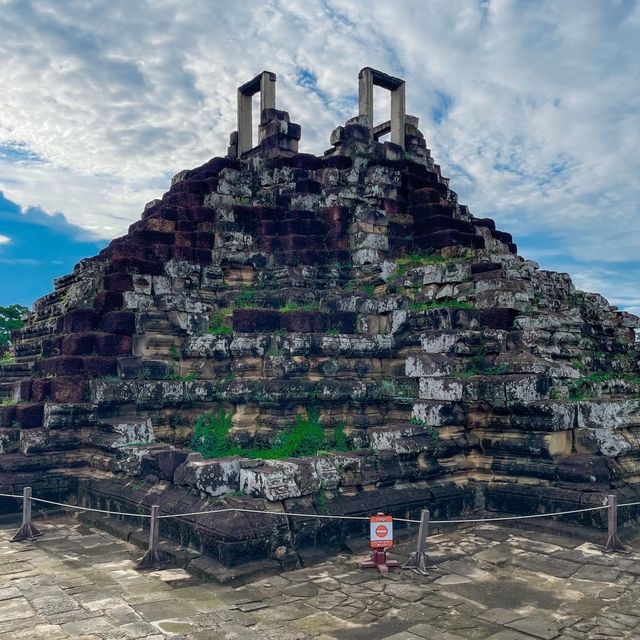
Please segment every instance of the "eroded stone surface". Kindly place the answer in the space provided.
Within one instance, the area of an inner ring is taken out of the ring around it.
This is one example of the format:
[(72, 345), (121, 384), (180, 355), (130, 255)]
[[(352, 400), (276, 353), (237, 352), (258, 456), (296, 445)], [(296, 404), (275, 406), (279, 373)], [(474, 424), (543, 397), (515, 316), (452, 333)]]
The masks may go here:
[[(301, 640), (414, 639), (463, 640), (602, 639), (634, 640), (640, 636), (639, 582), (633, 569), (640, 560), (638, 539), (630, 541), (628, 553), (606, 555), (574, 534), (565, 536), (559, 526), (534, 567), (528, 568), (512, 561), (529, 553), (529, 543), (547, 535), (539, 530), (524, 531), (485, 526), (432, 536), (428, 544), (430, 559), (428, 576), (395, 569), (384, 578), (375, 572), (357, 568), (366, 553), (344, 554), (320, 564), (262, 579), (237, 588), (201, 582), (179, 567), (141, 573), (132, 569), (139, 550), (73, 520), (54, 519), (40, 525), (45, 535), (36, 543), (9, 544), (13, 528), (0, 526), (0, 580), (0, 639), (85, 640), (236, 640)], [(555, 566), (566, 553), (573, 553), (576, 569), (569, 579), (557, 579)], [(407, 541), (393, 549), (405, 557), (415, 543)], [(492, 557), (505, 558), (498, 570)], [(598, 566), (603, 573), (592, 572)]]

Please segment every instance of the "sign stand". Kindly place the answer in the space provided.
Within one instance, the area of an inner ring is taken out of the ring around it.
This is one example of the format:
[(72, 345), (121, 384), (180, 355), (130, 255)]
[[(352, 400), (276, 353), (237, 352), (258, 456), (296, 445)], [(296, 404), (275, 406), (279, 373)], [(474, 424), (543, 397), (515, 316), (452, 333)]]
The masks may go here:
[(427, 575), (427, 555), (426, 551), (429, 528), (429, 510), (424, 509), (421, 513), (421, 517), (417, 542), (417, 546), (416, 551), (412, 553), (411, 557), (404, 563), (402, 569), (411, 569), (423, 575)]
[(394, 560), (387, 560), (387, 549), (393, 545), (393, 518), (382, 513), (378, 513), (370, 518), (370, 545), (372, 549), (372, 555), (371, 559), (365, 561), (360, 564), (360, 568), (365, 569), (370, 568), (374, 568), (383, 574), (388, 573), (389, 569), (395, 567), (399, 566), (399, 562)]

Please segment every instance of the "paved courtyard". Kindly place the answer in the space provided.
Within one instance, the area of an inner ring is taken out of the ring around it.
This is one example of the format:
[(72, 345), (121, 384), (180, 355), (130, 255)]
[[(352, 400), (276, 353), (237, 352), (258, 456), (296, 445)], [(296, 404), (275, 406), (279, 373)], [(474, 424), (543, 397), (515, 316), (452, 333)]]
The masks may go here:
[[(73, 520), (60, 518), (41, 526), (46, 535), (36, 542), (8, 543), (14, 527), (0, 526), (0, 640), (74, 639), (95, 640), (180, 640), (265, 640), (342, 639), (365, 640), (456, 640), (609, 639), (640, 640), (640, 542), (632, 543), (629, 554), (604, 555), (593, 545), (569, 535), (487, 526), (438, 535), (430, 539), (431, 568), (427, 577), (408, 571), (395, 571), (386, 577), (357, 568), (363, 556), (339, 556), (321, 564), (234, 588), (200, 582), (179, 568), (139, 574), (133, 567), (141, 552), (109, 535)], [(406, 555), (411, 548), (402, 544), (396, 550)]]

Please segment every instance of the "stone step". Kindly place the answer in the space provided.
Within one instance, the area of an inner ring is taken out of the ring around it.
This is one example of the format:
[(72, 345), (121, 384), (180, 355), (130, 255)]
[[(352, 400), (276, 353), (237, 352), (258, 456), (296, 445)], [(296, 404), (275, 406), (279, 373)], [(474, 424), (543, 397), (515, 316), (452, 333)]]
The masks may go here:
[(83, 453), (76, 451), (70, 452), (49, 452), (45, 454), (37, 455), (7, 454), (0, 457), (0, 471), (13, 473), (20, 472), (31, 472), (33, 473), (46, 471), (49, 472), (57, 468), (67, 469), (80, 467), (86, 464), (85, 457)]

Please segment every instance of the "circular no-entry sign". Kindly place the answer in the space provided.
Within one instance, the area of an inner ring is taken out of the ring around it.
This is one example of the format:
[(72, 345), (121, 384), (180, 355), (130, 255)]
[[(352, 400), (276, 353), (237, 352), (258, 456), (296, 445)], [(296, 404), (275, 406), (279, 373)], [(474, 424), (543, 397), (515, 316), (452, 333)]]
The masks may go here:
[(393, 546), (393, 521), (392, 516), (382, 514), (378, 514), (370, 518), (370, 546), (373, 548), (385, 548)]

